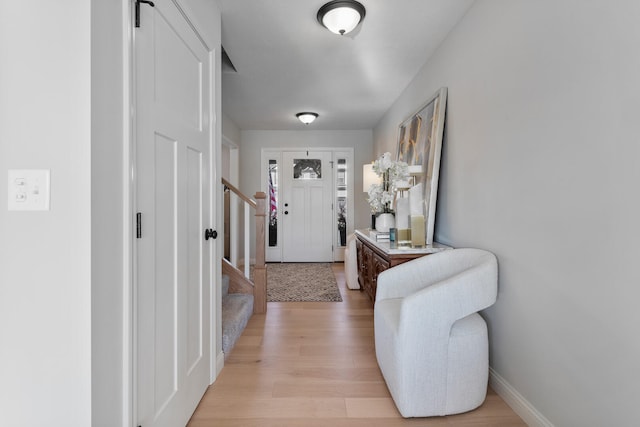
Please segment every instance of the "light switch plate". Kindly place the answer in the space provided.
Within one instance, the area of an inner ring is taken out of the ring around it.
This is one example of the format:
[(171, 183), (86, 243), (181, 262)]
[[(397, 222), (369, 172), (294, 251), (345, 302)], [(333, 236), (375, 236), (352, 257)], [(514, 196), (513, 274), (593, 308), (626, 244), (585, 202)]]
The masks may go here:
[(8, 170), (8, 210), (13, 211), (48, 211), (50, 208), (50, 170)]

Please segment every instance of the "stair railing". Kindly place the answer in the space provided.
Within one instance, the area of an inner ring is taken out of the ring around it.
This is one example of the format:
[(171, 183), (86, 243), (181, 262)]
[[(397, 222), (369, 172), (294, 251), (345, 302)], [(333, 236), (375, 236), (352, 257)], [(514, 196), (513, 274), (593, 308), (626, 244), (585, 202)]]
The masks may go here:
[[(230, 238), (230, 259), (228, 264), (243, 274), (247, 282), (251, 282), (251, 260), (250, 256), (251, 250), (251, 212), (254, 211), (255, 223), (255, 262), (253, 268), (253, 280), (254, 314), (266, 313), (266, 287), (267, 277), (265, 259), (265, 241), (266, 193), (258, 192), (254, 195), (255, 201), (245, 195), (227, 180), (222, 177), (222, 184), (231, 192), (230, 203), (230, 222), (229, 226)], [(239, 253), (238, 246), (240, 239), (240, 233), (244, 235), (243, 270), (239, 270)], [(238, 205), (243, 207), (243, 225), (239, 224)], [(223, 260), (223, 269), (227, 261)]]

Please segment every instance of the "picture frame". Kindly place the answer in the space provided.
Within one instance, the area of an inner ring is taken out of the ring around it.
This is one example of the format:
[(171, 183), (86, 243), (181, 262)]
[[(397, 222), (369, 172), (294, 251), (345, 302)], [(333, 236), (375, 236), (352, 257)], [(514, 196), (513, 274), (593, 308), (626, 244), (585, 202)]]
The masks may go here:
[(397, 160), (404, 161), (410, 166), (421, 166), (421, 174), (415, 177), (415, 184), (422, 183), (423, 191), (423, 205), (425, 220), (425, 236), (426, 244), (429, 245), (433, 243), (440, 161), (444, 131), (447, 95), (447, 87), (442, 87), (419, 108), (399, 125), (397, 147)]

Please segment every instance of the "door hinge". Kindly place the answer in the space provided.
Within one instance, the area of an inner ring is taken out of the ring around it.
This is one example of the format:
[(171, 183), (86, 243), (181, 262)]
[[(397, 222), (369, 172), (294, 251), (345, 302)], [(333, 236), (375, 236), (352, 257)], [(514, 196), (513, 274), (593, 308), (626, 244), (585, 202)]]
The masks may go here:
[(136, 213), (136, 238), (140, 239), (142, 236), (142, 223), (141, 225), (142, 220), (141, 216), (141, 212), (137, 212), (139, 213)]
[(155, 5), (152, 1), (146, 0), (136, 0), (135, 3), (135, 27), (138, 28), (140, 27), (140, 3), (142, 3), (150, 5), (151, 7), (155, 7)]

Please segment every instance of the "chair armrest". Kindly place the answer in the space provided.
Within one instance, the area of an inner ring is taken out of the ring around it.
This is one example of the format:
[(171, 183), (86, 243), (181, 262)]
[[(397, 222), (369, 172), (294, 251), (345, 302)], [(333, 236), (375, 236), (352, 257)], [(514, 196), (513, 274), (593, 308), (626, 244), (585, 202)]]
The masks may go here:
[(426, 266), (422, 262), (422, 257), (388, 269), (380, 273), (377, 278), (376, 297), (376, 302), (385, 299), (403, 298), (416, 292), (425, 287), (430, 285), (429, 275), (424, 273)]
[(399, 327), (413, 327), (417, 324), (429, 324), (431, 328), (440, 329), (440, 333), (448, 335), (452, 325), (460, 319), (484, 309), (494, 304), (497, 297), (497, 263), (482, 263), (422, 289), (406, 297), (402, 301), (400, 323)]
[(446, 279), (472, 267), (486, 263), (493, 265), (497, 278), (497, 260), (492, 253), (479, 249), (464, 248), (449, 250), (426, 256), (410, 261), (386, 270), (379, 275), (377, 280), (376, 301), (392, 298), (403, 298), (427, 287)]

